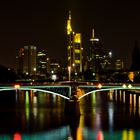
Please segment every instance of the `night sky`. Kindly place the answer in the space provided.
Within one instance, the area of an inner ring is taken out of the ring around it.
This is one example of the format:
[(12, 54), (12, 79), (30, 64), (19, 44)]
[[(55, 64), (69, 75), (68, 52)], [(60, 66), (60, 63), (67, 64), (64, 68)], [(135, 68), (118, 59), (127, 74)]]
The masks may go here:
[(82, 32), (82, 38), (83, 48), (86, 50), (89, 46), (89, 40), (91, 36), (92, 28), (94, 28), (95, 32), (95, 36), (101, 40), (105, 51), (112, 51), (114, 57), (124, 59), (125, 65), (129, 67), (131, 63), (131, 53), (134, 46), (135, 39), (140, 47), (140, 5), (136, 0), (131, 1), (119, 0), (43, 0), (29, 0), (15, 0), (9, 1), (7, 0), (0, 2), (0, 64), (3, 65), (13, 67), (15, 66), (15, 59), (18, 49), (25, 45), (29, 45), (31, 44), (36, 46), (40, 49), (47, 49), (49, 57), (56, 58), (64, 57), (66, 54), (66, 21), (68, 17), (68, 11), (71, 10), (72, 14), (72, 21), (73, 29), (77, 32)]

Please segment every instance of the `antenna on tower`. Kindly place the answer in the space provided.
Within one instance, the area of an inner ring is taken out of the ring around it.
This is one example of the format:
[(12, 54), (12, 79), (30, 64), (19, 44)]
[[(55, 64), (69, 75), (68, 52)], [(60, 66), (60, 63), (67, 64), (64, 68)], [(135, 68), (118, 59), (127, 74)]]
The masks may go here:
[(71, 11), (69, 9), (69, 20), (71, 20)]
[(95, 38), (94, 29), (92, 29), (92, 36), (90, 40), (90, 41), (94, 42), (92, 41), (99, 41), (99, 39), (97, 38)]
[(92, 29), (92, 38), (96, 37), (95, 36), (94, 33), (94, 29)]

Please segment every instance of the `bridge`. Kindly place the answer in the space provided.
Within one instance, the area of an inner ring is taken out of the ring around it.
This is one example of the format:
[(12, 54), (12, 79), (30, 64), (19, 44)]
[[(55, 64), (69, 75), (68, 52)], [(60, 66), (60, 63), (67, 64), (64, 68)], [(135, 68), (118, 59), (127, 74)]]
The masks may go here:
[[(48, 86), (44, 85), (33, 85), (21, 86), (17, 84), (13, 86), (14, 85), (6, 86), (0, 86), (0, 91), (17, 90), (15, 91), (26, 90), (32, 90), (39, 93), (44, 92), (42, 93), (53, 94), (59, 96), (67, 100), (71, 100), (71, 97), (75, 96), (76, 98), (77, 96), (77, 100), (79, 100), (90, 94), (97, 92), (105, 91), (116, 90), (138, 90), (136, 91), (140, 90), (140, 85), (138, 84), (127, 84), (119, 83), (117, 84), (99, 84), (95, 86), (96, 85), (79, 85), (74, 86), (64, 85), (65, 86), (59, 85), (52, 85)], [(85, 92), (82, 92), (83, 91)]]
[(23, 90), (27, 91), (28, 90), (32, 90), (39, 94), (43, 93), (56, 95), (61, 97), (65, 99), (65, 103), (64, 112), (69, 115), (79, 116), (80, 114), (79, 100), (80, 100), (86, 96), (87, 96), (96, 92), (107, 91), (115, 90), (113, 91), (125, 90), (135, 92), (137, 91), (140, 95), (140, 85), (138, 84), (132, 84), (134, 85), (128, 84), (124, 84), (121, 83), (117, 84), (99, 84), (95, 86), (96, 85), (63, 85), (65, 86), (59, 85), (39, 85), (29, 85), (21, 86), (17, 84), (17, 85), (4, 86), (0, 86), (0, 90), (1, 92), (4, 91), (14, 90), (17, 92), (21, 90), (21, 91)]

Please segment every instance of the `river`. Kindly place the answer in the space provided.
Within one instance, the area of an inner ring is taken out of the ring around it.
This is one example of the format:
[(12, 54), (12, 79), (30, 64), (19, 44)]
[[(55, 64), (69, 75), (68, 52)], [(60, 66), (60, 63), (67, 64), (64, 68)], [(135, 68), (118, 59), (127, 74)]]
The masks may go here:
[(139, 95), (134, 94), (123, 91), (115, 91), (101, 92), (93, 93), (85, 97), (79, 101), (80, 111), (80, 116), (66, 115), (64, 111), (65, 105), (65, 100), (58, 96), (39, 92), (31, 91), (5, 91), (0, 93), (0, 140), (63, 140), (140, 140), (140, 106)]

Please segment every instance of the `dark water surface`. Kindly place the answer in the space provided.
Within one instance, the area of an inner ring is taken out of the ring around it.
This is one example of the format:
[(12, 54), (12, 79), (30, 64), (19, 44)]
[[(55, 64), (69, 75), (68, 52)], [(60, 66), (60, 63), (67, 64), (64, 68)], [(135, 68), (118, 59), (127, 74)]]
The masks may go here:
[(4, 92), (0, 92), (0, 140), (140, 140), (140, 104), (139, 95), (122, 91), (97, 92), (87, 96), (79, 101), (81, 116), (66, 115), (64, 111), (65, 104), (65, 100), (57, 96), (39, 92), (27, 91), (22, 91), (18, 92), (12, 91), (8, 91)]

